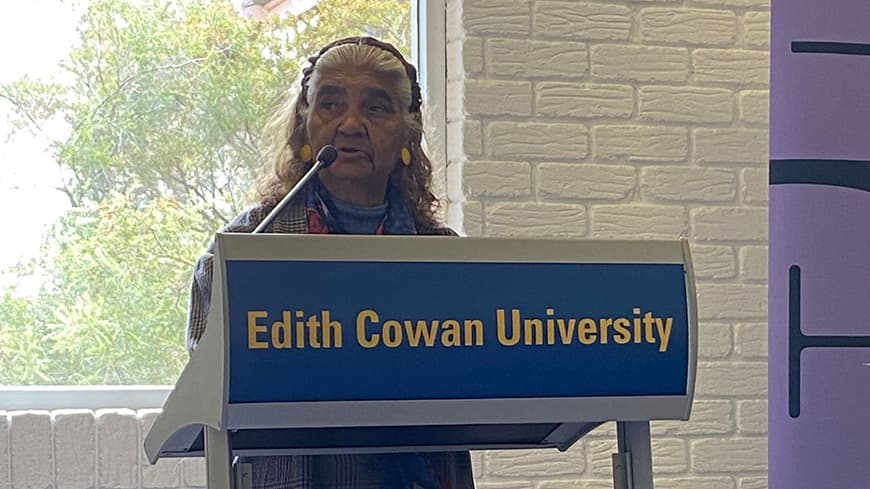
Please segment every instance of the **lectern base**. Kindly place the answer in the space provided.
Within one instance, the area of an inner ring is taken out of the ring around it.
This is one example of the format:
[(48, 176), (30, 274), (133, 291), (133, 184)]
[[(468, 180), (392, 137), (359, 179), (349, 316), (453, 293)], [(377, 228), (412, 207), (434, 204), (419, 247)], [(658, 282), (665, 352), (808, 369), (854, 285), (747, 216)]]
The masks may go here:
[(649, 422), (617, 422), (618, 453), (613, 454), (613, 473), (614, 489), (653, 489), (652, 460)]
[(205, 425), (205, 454), (207, 477), (207, 489), (234, 489), (234, 481), (232, 471), (232, 466), (231, 450), (228, 433), (227, 431), (220, 431)]

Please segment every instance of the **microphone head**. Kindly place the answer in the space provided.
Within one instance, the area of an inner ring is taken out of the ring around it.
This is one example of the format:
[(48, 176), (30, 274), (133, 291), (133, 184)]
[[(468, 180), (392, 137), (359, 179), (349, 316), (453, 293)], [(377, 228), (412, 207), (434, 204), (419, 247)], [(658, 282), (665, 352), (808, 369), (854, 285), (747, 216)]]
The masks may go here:
[(319, 161), (321, 164), (321, 169), (325, 168), (329, 166), (337, 159), (338, 153), (335, 147), (331, 145), (326, 145), (319, 151), (316, 157), (316, 161)]

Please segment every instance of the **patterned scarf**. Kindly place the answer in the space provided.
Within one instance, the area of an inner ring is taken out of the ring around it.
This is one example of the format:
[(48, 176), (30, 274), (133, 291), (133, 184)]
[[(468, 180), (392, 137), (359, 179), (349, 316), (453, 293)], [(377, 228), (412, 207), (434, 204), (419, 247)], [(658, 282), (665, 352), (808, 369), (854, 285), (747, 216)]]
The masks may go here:
[[(314, 177), (306, 189), (305, 204), (309, 234), (344, 234), (342, 229), (335, 217), (336, 213), (332, 199), (328, 192), (318, 178)], [(417, 231), (413, 217), (400, 191), (390, 184), (387, 190), (387, 198), (388, 206), (384, 219), (377, 228), (375, 234), (402, 235), (416, 235)]]

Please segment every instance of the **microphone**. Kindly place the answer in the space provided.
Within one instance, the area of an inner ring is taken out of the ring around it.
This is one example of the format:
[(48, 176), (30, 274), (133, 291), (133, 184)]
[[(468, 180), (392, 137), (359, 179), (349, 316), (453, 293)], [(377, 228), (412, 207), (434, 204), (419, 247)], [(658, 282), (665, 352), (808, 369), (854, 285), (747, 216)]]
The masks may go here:
[(318, 171), (331, 165), (337, 158), (338, 154), (336, 148), (330, 145), (326, 145), (317, 154), (314, 164), (296, 184), (291, 189), (254, 230), (252, 234), (263, 233), (265, 230), (284, 209), (294, 197)]

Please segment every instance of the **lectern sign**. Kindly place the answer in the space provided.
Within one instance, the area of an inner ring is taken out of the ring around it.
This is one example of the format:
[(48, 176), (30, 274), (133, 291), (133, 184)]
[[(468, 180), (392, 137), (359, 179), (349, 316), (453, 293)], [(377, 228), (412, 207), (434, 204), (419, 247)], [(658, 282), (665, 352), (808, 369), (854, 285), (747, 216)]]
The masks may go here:
[(689, 333), (683, 264), (366, 261), (270, 260), (226, 260), (230, 403), (322, 401), (686, 395)]

